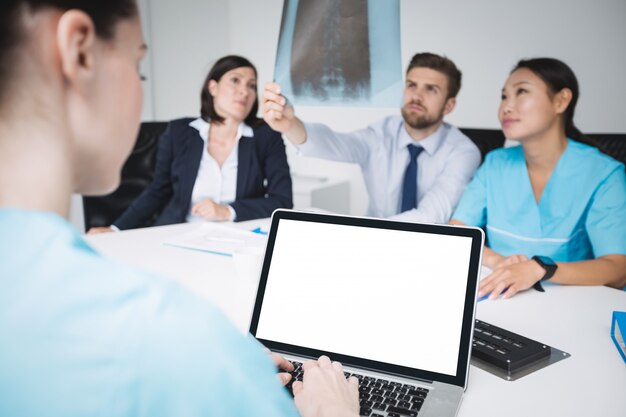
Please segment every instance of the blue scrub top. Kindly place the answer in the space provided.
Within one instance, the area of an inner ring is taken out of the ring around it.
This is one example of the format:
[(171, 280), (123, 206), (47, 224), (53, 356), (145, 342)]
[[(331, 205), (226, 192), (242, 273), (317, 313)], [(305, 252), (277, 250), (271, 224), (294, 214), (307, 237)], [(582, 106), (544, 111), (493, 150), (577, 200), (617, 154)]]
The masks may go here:
[(549, 256), (556, 261), (568, 262), (591, 259), (610, 254), (626, 254), (626, 176), (624, 165), (602, 153), (598, 149), (569, 139), (567, 147), (558, 162), (541, 196), (539, 203), (535, 201), (521, 145), (490, 152), (466, 190), (452, 218), (466, 224), (486, 228), (488, 247), (505, 256), (516, 254)]
[(278, 381), (274, 365), (258, 343), (240, 333), (211, 305), (172, 281), (153, 276), (104, 259), (92, 249), (64, 219), (52, 214), (0, 209), (0, 416), (158, 416), (298, 416), (293, 403)]

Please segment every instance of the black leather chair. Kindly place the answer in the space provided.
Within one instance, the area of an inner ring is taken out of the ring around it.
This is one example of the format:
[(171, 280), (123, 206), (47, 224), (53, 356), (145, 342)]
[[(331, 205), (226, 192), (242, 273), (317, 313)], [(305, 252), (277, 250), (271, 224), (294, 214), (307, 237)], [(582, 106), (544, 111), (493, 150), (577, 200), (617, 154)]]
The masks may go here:
[[(83, 197), (83, 203), (84, 217), (86, 230), (93, 227), (110, 225), (152, 181), (154, 169), (157, 144), (160, 136), (167, 126), (167, 122), (143, 122), (135, 146), (122, 171), (121, 185), (113, 193), (103, 197)], [(503, 146), (505, 142), (505, 137), (500, 129), (459, 128), (479, 147), (483, 161), (485, 156), (489, 151)], [(626, 134), (589, 134), (598, 144), (601, 150), (626, 165)], [(149, 226), (154, 222), (156, 217), (142, 226)]]
[[(613, 134), (591, 133), (586, 135), (594, 141), (596, 146), (603, 152), (626, 165), (626, 134)], [(484, 160), (485, 155), (491, 150), (504, 146), (505, 138), (501, 130), (495, 129), (460, 128), (460, 130), (470, 138), (478, 147)]]
[(484, 162), (485, 155), (491, 150), (502, 147), (505, 142), (505, 137), (501, 130), (493, 129), (460, 128), (458, 128), (475, 143), (481, 152), (482, 159)]
[[(101, 197), (83, 197), (83, 206), (85, 229), (89, 231), (90, 227), (109, 226), (118, 216), (122, 214), (131, 203), (147, 186), (152, 181), (155, 163), (157, 145), (159, 138), (167, 126), (167, 122), (143, 122), (141, 126), (136, 143), (132, 152), (122, 169), (120, 186), (111, 194)], [(151, 225), (152, 221), (144, 226)]]

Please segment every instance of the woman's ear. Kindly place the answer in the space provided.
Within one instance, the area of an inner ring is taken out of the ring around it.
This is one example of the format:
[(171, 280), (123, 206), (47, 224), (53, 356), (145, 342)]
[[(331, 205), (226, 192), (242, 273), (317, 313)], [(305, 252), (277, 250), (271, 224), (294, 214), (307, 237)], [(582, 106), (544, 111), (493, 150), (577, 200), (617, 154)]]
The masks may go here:
[(218, 83), (214, 80), (209, 80), (208, 87), (207, 86), (210, 95), (213, 97), (216, 95), (217, 85)]
[(563, 88), (557, 93), (555, 95), (553, 100), (556, 112), (559, 114), (561, 114), (565, 112), (571, 102), (573, 95), (572, 91), (568, 88)]
[(91, 18), (85, 13), (81, 11), (73, 9), (63, 13), (58, 22), (56, 34), (58, 51), (63, 77), (71, 84), (80, 83), (93, 77), (95, 66), (95, 60), (96, 33), (94, 24)]

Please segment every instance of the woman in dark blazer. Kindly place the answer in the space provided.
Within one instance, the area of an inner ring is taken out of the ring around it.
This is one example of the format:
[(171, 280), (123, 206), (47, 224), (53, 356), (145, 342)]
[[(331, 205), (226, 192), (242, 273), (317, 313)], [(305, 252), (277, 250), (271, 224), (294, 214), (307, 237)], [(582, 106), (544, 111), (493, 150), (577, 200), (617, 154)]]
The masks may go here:
[(99, 232), (140, 227), (159, 213), (154, 225), (161, 225), (193, 221), (240, 221), (268, 217), (276, 208), (292, 208), (292, 184), (283, 141), (280, 134), (274, 131), (256, 117), (258, 107), (256, 69), (247, 59), (236, 56), (226, 56), (217, 61), (208, 74), (201, 93), (201, 118), (185, 118), (172, 121), (159, 140), (154, 180), (146, 189), (113, 224), (112, 228), (94, 228), (89, 232)]

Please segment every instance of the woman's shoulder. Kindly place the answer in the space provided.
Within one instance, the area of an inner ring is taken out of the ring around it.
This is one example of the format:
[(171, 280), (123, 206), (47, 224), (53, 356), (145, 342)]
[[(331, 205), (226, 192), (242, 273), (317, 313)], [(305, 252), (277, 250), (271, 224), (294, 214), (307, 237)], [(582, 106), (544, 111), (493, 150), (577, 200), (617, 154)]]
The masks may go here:
[(196, 120), (197, 120), (197, 118), (189, 117), (183, 117), (185, 118), (180, 118), (171, 120), (168, 124), (167, 128), (173, 130), (185, 130), (189, 128), (192, 129), (194, 128), (189, 125)]
[(617, 172), (624, 174), (625, 169), (623, 163), (604, 153), (599, 149), (594, 146), (583, 143), (570, 139), (568, 144), (569, 162), (568, 166), (571, 168), (572, 174), (577, 173), (595, 178), (599, 181), (603, 180), (617, 171)]
[(201, 142), (201, 136), (202, 124), (206, 122), (199, 118), (186, 117), (184, 118), (174, 119), (169, 122), (163, 133), (166, 142), (170, 143), (175, 148), (186, 149), (186, 144), (190, 141), (197, 141)]
[(602, 165), (608, 165), (612, 167), (615, 167), (623, 164), (609, 155), (605, 154), (599, 149), (597, 147), (570, 139), (569, 144), (572, 150), (572, 154), (578, 158), (582, 158), (586, 161)]

